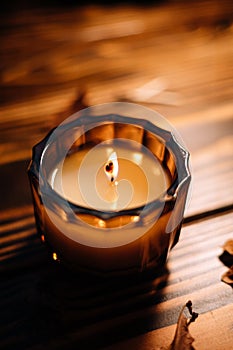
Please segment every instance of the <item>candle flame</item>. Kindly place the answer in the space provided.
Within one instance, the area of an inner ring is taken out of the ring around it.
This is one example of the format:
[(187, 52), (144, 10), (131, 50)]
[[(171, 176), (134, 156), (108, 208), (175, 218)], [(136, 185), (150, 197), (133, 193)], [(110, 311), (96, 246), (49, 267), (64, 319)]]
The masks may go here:
[(116, 152), (113, 152), (110, 156), (104, 167), (104, 170), (106, 175), (108, 179), (111, 183), (115, 182), (116, 179), (118, 175), (118, 170), (119, 166), (118, 163), (117, 156)]

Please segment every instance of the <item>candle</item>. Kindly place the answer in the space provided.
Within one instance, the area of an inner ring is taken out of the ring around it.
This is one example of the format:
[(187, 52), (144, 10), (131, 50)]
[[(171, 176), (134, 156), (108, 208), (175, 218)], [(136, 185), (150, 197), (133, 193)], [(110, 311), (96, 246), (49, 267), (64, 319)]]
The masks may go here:
[(93, 115), (93, 109), (88, 109), (67, 121), (50, 134), (34, 148), (33, 158), (29, 170), (29, 176), (33, 195), (36, 221), (39, 233), (48, 244), (52, 254), (59, 261), (74, 269), (89, 271), (106, 275), (117, 274), (155, 269), (165, 262), (169, 250), (178, 240), (190, 179), (188, 167), (188, 153), (176, 140), (171, 132), (160, 128), (151, 122), (145, 112), (145, 119), (135, 118), (114, 114)]
[[(117, 210), (128, 209), (141, 206), (148, 202), (157, 198), (168, 188), (169, 182), (168, 176), (157, 159), (145, 147), (140, 151), (137, 150), (137, 144), (131, 141), (118, 139), (113, 145), (103, 144), (74, 153), (66, 157), (64, 161), (59, 163), (50, 175), (49, 181), (53, 189), (73, 203), (80, 206), (90, 206), (95, 209), (102, 210)], [(115, 164), (118, 168), (117, 175), (113, 176), (113, 182), (111, 173), (106, 175), (106, 162), (113, 153), (119, 155), (115, 159)]]

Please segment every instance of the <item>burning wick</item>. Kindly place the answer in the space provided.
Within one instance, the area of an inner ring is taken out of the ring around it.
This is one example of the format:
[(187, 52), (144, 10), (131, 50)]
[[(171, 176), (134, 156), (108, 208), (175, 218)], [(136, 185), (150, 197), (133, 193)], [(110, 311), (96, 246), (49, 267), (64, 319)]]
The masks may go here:
[(113, 152), (110, 156), (106, 164), (105, 165), (104, 170), (106, 175), (108, 179), (111, 183), (114, 183), (117, 177), (118, 173), (118, 163), (117, 156), (116, 152)]

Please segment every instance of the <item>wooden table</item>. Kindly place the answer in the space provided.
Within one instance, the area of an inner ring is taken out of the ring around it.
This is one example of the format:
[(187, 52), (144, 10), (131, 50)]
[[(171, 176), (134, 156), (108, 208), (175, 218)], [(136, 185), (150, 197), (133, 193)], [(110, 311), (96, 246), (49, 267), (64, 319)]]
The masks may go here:
[[(190, 327), (190, 331), (195, 340), (193, 344), (196, 349), (233, 349), (233, 319), (232, 288), (221, 281), (221, 276), (228, 268), (219, 260), (224, 242), (233, 237), (233, 133), (233, 47), (232, 6), (230, 1), (202, 1), (191, 4), (170, 2), (146, 7), (133, 5), (107, 7), (96, 6), (44, 9), (13, 12), (1, 15), (1, 36), (0, 131), (0, 181), (1, 185), (0, 222), (0, 349), (135, 349), (150, 350), (168, 346), (172, 340), (181, 307), (190, 299), (199, 317)], [(128, 101), (142, 104), (163, 114), (179, 131), (191, 153), (193, 181), (191, 201), (187, 211), (179, 243), (171, 252), (166, 268), (159, 278), (145, 281), (131, 280), (126, 283), (113, 282), (75, 276), (52, 263), (36, 232), (26, 170), (31, 154), (31, 147), (64, 118), (83, 106), (112, 101)], [(153, 85), (154, 95), (149, 98), (145, 85), (149, 82)]]

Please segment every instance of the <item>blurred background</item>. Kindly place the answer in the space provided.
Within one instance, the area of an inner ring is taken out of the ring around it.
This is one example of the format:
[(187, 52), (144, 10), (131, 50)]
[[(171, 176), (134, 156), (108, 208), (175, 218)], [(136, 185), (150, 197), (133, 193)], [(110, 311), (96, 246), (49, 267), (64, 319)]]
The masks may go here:
[[(210, 196), (208, 200), (208, 208), (220, 206), (232, 199), (232, 181), (233, 81), (233, 2), (229, 0), (177, 1), (92, 1), (56, 0), (26, 1), (1, 2), (0, 29), (1, 34), (0, 51), (0, 165), (1, 197), (0, 210), (31, 203), (26, 171), (31, 155), (31, 148), (46, 135), (48, 131), (77, 110), (95, 104), (116, 101), (127, 101), (141, 104), (157, 111), (166, 117), (180, 132), (192, 156), (194, 174), (202, 186), (195, 186), (190, 213), (195, 213), (202, 209), (203, 188), (207, 187), (208, 193), (215, 191), (214, 199)], [(223, 169), (220, 163), (225, 156), (229, 160)], [(219, 181), (219, 171), (228, 175)], [(209, 173), (203, 172), (203, 168), (208, 168)]]

